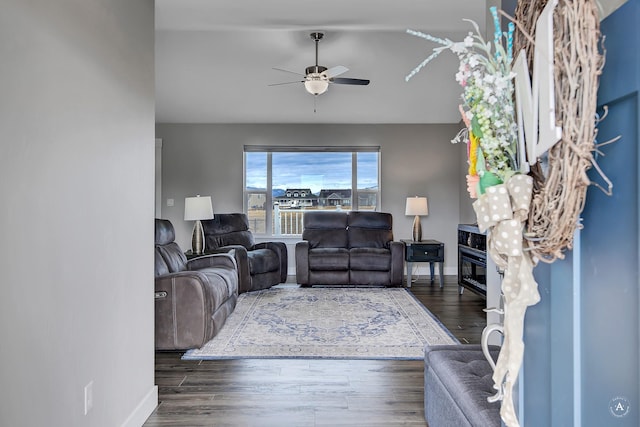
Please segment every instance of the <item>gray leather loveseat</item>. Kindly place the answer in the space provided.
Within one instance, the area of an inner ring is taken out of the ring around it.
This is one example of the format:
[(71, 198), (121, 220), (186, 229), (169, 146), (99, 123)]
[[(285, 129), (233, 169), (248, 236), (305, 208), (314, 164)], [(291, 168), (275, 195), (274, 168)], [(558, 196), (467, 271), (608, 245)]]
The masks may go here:
[(302, 241), (296, 244), (296, 271), (297, 281), (301, 286), (322, 285), (370, 285), (401, 286), (403, 277), (404, 247), (403, 242), (393, 241), (392, 222), (392, 215), (387, 213), (364, 211), (339, 212), (333, 211), (309, 211), (304, 214)]
[(220, 254), (198, 257), (188, 261), (176, 242), (174, 227), (169, 220), (155, 219), (155, 345), (157, 350), (181, 350), (201, 347), (218, 333), (235, 307), (238, 295), (238, 276), (235, 260), (232, 254)]

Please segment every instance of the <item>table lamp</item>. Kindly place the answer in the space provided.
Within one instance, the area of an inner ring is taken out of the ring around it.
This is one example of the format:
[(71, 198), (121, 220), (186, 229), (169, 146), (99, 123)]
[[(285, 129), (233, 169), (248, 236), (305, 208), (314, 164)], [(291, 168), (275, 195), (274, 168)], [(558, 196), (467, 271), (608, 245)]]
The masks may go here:
[(214, 218), (211, 196), (200, 197), (199, 195), (195, 197), (185, 197), (185, 207), (184, 220), (186, 221), (195, 220), (192, 237), (192, 249), (193, 253), (198, 255), (204, 253), (204, 232), (202, 227), (201, 220)]
[(420, 219), (420, 216), (424, 216), (428, 215), (428, 205), (426, 197), (420, 197), (417, 196), (413, 197), (408, 197), (406, 200), (406, 204), (405, 215), (409, 216), (413, 214), (414, 218), (412, 236), (413, 241), (419, 242), (422, 241), (422, 231)]

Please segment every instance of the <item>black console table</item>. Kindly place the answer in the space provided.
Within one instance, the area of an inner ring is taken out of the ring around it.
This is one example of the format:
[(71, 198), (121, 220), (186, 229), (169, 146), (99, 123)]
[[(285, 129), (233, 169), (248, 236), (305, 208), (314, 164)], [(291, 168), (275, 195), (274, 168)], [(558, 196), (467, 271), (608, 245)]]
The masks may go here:
[(444, 252), (444, 243), (434, 240), (412, 241), (414, 240), (401, 240), (405, 245), (405, 259), (407, 267), (407, 287), (411, 287), (412, 275), (412, 262), (428, 262), (430, 266), (430, 272), (431, 282), (434, 282), (434, 263), (439, 263), (439, 276), (440, 286), (442, 289), (444, 283), (443, 274)]
[(460, 295), (466, 288), (482, 296), (486, 297), (487, 284), (486, 271), (486, 237), (484, 233), (481, 233), (476, 225), (466, 224), (459, 224), (458, 229), (458, 282)]

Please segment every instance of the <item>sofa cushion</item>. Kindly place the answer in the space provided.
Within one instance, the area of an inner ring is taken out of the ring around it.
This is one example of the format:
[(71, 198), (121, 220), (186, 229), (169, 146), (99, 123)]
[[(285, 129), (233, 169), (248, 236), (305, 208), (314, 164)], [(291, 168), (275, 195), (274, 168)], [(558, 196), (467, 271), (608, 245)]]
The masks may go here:
[(175, 232), (174, 228), (172, 224), (169, 220), (163, 219), (155, 219), (155, 236), (154, 240), (156, 245), (165, 245), (170, 243), (175, 240)]
[(343, 271), (349, 269), (349, 251), (345, 248), (317, 248), (309, 250), (309, 270), (328, 270)]
[(279, 271), (280, 267), (280, 260), (275, 251), (268, 249), (256, 249), (247, 253), (251, 274), (260, 274), (275, 271)]
[(230, 213), (228, 214), (216, 214), (212, 220), (203, 220), (202, 223), (205, 236), (205, 248), (210, 249), (216, 249), (220, 247), (231, 245), (242, 245), (247, 249), (251, 249), (255, 243), (253, 236), (249, 229), (248, 217), (242, 213)]
[(306, 212), (303, 218), (303, 230), (302, 239), (308, 241), (310, 248), (347, 248), (348, 241), (347, 234), (347, 212), (323, 211), (312, 211)]
[(179, 272), (185, 270), (187, 261), (186, 257), (180, 248), (177, 243), (173, 242), (162, 246), (156, 246), (156, 249), (162, 257), (171, 273)]
[(350, 269), (355, 270), (386, 271), (390, 271), (391, 261), (391, 255), (390, 250), (386, 249), (372, 248), (354, 248), (349, 250), (350, 256)]
[(224, 214), (216, 214), (213, 219), (204, 221), (203, 224), (207, 222), (212, 225), (218, 234), (227, 234), (238, 231), (249, 231), (249, 221), (247, 215), (243, 213), (226, 213)]
[(161, 254), (157, 247), (156, 248), (154, 252), (155, 254), (155, 260), (154, 277), (156, 277), (162, 275), (167, 274), (170, 272), (168, 267)]
[(353, 269), (349, 271), (349, 283), (352, 285), (377, 286), (387, 286), (391, 285), (390, 278), (390, 271), (359, 270)]
[(392, 230), (392, 216), (390, 213), (366, 211), (351, 211), (348, 216), (348, 226), (352, 227), (374, 229)]
[(205, 245), (206, 249), (215, 249), (226, 246), (235, 245), (241, 245), (250, 251), (255, 243), (252, 233), (248, 231), (239, 231), (226, 234), (218, 235), (207, 235), (205, 238)]
[(388, 213), (376, 212), (367, 212), (355, 211), (349, 213), (348, 222), (348, 236), (350, 248), (389, 248), (389, 242), (393, 240), (392, 225), (392, 215)]
[(309, 273), (309, 283), (316, 285), (344, 285), (350, 283), (350, 272), (347, 270), (341, 271), (337, 271), (327, 270), (321, 271), (311, 270)]
[(310, 211), (304, 213), (303, 222), (304, 229), (346, 229), (348, 224), (348, 216), (347, 212), (325, 211)]
[(207, 278), (211, 288), (211, 292), (215, 295), (216, 306), (213, 308), (216, 309), (230, 297), (238, 291), (237, 286), (236, 271), (232, 269), (217, 267), (213, 268), (198, 270), (198, 272), (203, 273)]
[(304, 229), (302, 239), (308, 241), (310, 248), (347, 248), (348, 244), (347, 231), (346, 229)]
[(371, 229), (349, 227), (348, 232), (349, 247), (352, 248), (379, 248), (377, 249), (389, 248), (389, 244), (393, 239), (393, 235), (391, 230)]

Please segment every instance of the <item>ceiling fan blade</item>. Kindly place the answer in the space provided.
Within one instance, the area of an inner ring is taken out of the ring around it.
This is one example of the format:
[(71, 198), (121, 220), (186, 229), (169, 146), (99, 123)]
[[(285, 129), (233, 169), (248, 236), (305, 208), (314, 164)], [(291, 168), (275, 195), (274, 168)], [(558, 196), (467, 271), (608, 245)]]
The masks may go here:
[(326, 75), (330, 79), (346, 72), (350, 70), (349, 69), (343, 66), (335, 66), (324, 71), (322, 74)]
[(280, 83), (270, 84), (267, 86), (273, 86), (284, 85), (298, 83), (303, 83), (306, 81), (304, 80), (299, 80), (301, 81), (296, 81), (286, 82)]
[(368, 85), (371, 81), (366, 79), (344, 78), (333, 78), (329, 80), (331, 81), (329, 82), (338, 84), (357, 85)]
[(279, 71), (285, 72), (302, 76), (304, 76), (304, 74), (288, 70), (274, 67), (273, 69)]

